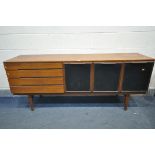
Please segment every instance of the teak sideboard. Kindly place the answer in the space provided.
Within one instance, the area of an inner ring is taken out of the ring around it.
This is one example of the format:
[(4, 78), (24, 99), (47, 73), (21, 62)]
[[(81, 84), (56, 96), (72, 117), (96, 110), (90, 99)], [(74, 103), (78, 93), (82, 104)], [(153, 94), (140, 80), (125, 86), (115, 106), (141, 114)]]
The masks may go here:
[(153, 68), (155, 59), (150, 57), (145, 56), (137, 53), (113, 53), (109, 54), (69, 54), (41, 55), (21, 55), (14, 58), (8, 60), (4, 62), (4, 66), (6, 71), (11, 92), (16, 95), (28, 95), (29, 103), (31, 110), (34, 110), (33, 97), (35, 95), (51, 94), (56, 95), (120, 95), (124, 95), (124, 109), (127, 110), (129, 98), (130, 94), (143, 94), (147, 92)]

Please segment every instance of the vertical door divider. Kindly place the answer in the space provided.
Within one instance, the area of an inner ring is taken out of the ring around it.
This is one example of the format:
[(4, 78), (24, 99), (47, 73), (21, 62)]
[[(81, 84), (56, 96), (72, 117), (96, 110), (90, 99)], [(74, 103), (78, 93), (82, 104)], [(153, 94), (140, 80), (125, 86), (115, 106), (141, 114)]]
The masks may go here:
[(118, 92), (120, 93), (122, 91), (123, 83), (124, 76), (125, 70), (125, 63), (121, 64), (120, 74), (119, 78), (118, 87)]
[(63, 74), (64, 86), (64, 94), (66, 91), (66, 83), (65, 70), (65, 64), (63, 62)]
[(94, 72), (95, 74), (94, 69), (94, 63), (91, 63), (90, 72), (90, 91), (93, 92), (94, 90)]

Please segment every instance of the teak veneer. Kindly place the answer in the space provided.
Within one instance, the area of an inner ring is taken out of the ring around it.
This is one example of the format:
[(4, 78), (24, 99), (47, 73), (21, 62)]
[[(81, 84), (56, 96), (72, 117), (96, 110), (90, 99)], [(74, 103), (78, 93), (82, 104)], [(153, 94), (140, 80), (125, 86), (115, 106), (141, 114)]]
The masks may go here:
[(155, 59), (150, 57), (145, 56), (137, 53), (112, 53), (110, 54), (70, 54), (32, 55), (21, 55), (14, 58), (8, 60), (4, 62), (4, 66), (6, 71), (11, 92), (15, 95), (28, 95), (29, 104), (32, 111), (33, 109), (34, 111), (33, 96), (36, 95), (50, 94), (57, 95), (62, 95), (66, 96), (71, 95), (124, 95), (124, 110), (127, 110), (129, 98), (130, 94), (142, 94), (146, 93), (148, 88), (152, 72)]

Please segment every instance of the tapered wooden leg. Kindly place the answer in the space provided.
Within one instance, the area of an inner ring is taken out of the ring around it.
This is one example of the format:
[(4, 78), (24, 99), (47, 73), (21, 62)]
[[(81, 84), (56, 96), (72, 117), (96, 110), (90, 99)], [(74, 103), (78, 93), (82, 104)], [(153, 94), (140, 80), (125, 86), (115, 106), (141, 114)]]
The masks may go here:
[(28, 95), (29, 105), (31, 110), (34, 111), (34, 106), (33, 99), (33, 95)]
[(130, 95), (129, 94), (125, 94), (124, 97), (124, 110), (127, 111), (128, 107), (128, 103)]

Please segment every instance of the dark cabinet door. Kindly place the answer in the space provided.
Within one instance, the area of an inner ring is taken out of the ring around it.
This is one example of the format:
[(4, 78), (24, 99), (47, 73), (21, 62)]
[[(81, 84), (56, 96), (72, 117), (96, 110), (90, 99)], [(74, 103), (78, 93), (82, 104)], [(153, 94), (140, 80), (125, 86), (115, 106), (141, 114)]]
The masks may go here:
[(90, 64), (65, 64), (65, 72), (66, 86), (66, 90), (69, 91), (89, 91), (90, 89)]
[(119, 64), (95, 64), (95, 68), (94, 85), (94, 91), (117, 91), (118, 89), (118, 84), (120, 72), (121, 65)]
[(123, 90), (126, 91), (147, 91), (149, 84), (152, 71), (154, 63), (129, 63), (127, 64), (126, 64), (125, 68), (125, 72), (123, 84)]

